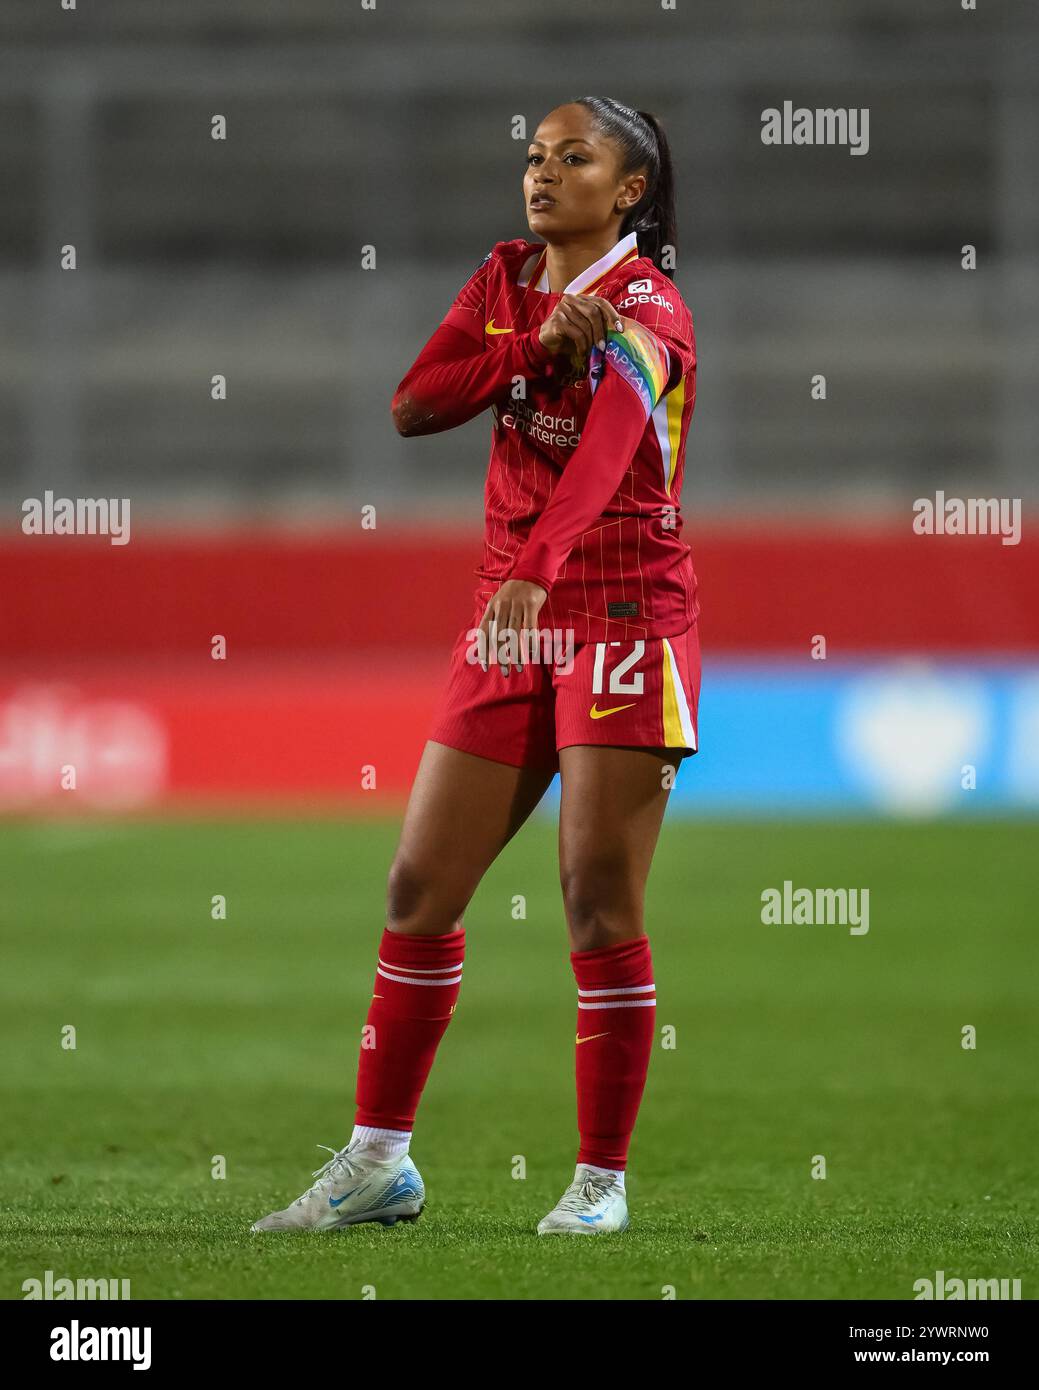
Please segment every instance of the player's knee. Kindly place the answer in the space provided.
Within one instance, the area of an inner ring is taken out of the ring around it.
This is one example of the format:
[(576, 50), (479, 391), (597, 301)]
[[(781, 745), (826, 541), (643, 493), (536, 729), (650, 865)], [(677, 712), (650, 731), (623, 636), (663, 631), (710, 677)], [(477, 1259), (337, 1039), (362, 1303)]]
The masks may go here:
[(630, 936), (634, 918), (640, 914), (640, 896), (634, 890), (627, 873), (616, 860), (594, 859), (565, 868), (561, 873), (561, 885), (566, 918), (576, 950), (593, 949)]
[(453, 899), (440, 878), (431, 869), (417, 864), (405, 856), (398, 855), (393, 861), (387, 881), (387, 925), (394, 931), (425, 934), (450, 931), (461, 924), (464, 905)]

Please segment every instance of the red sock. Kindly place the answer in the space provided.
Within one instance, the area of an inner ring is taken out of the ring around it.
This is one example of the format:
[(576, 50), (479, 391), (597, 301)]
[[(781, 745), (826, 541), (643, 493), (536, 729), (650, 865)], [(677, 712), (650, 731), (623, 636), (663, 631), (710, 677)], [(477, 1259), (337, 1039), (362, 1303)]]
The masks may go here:
[(655, 996), (649, 940), (644, 936), (621, 944), (583, 952), (570, 952), (578, 989), (576, 1065), (578, 1127), (581, 1140), (576, 1162), (624, 1171), (631, 1136), (645, 1085), (655, 1032)]
[(461, 927), (439, 936), (408, 935), (384, 930), (373, 992), (360, 1053), (357, 1084), (355, 1124), (377, 1128), (412, 1131), (416, 1110), (438, 1046), (454, 1011), (459, 992), (464, 952), (465, 930)]

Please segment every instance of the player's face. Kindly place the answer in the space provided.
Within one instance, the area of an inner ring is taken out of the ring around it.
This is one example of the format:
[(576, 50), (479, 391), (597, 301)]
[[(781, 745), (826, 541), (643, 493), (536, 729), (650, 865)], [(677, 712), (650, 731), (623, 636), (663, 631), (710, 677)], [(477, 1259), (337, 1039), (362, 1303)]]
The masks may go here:
[(528, 149), (528, 162), (523, 185), (529, 228), (547, 242), (564, 241), (573, 236), (600, 232), (619, 224), (626, 212), (638, 202), (647, 187), (644, 172), (621, 177), (617, 147), (600, 132), (590, 112), (580, 105), (568, 104), (555, 109), (541, 122)]

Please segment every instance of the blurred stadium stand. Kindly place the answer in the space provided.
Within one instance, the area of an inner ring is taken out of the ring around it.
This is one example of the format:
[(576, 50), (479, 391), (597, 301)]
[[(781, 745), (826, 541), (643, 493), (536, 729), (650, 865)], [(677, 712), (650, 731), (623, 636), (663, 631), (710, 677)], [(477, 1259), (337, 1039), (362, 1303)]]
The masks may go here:
[[(1034, 374), (1039, 297), (1039, 190), (1033, 166), (1039, 128), (1039, 8), (983, 5), (973, 14), (946, 0), (699, 1), (669, 13), (650, 3), (387, 3), (370, 12), (332, 0), (85, 4), (73, 15), (26, 0), (8, 0), (0, 14), (0, 159), (6, 192), (0, 207), (2, 497), (9, 503), (42, 490), (133, 496), (139, 515), (204, 519), (249, 514), (281, 519), (352, 512), (363, 502), (478, 517), (487, 440), (486, 420), (439, 439), (400, 442), (386, 414), (393, 387), (465, 278), (493, 241), (526, 232), (519, 192), (524, 145), (509, 138), (513, 114), (535, 123), (558, 100), (596, 89), (654, 109), (666, 120), (678, 158), (681, 238), (678, 280), (697, 321), (701, 369), (684, 509), (897, 508), (934, 489), (1035, 495), (1039, 399)], [(870, 150), (765, 148), (759, 139), (761, 110), (789, 98), (802, 105), (870, 106)], [(207, 387), (212, 372), (229, 375), (229, 401), (214, 406)], [(80, 255), (75, 275), (58, 269), (58, 247), (73, 241)], [(828, 376), (828, 402), (812, 402), (808, 382), (815, 371)], [(230, 139), (209, 139), (212, 113), (228, 117)], [(960, 270), (960, 246), (977, 245), (979, 270)], [(376, 246), (377, 270), (360, 270), (361, 246)]]

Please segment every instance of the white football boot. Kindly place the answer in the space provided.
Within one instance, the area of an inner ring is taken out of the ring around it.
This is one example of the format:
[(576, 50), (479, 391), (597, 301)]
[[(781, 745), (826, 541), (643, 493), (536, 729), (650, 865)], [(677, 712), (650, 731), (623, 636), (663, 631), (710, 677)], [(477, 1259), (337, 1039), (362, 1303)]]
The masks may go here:
[(334, 1156), (311, 1175), (319, 1180), (286, 1209), (274, 1212), (252, 1224), (250, 1232), (297, 1230), (325, 1231), (374, 1220), (390, 1227), (399, 1220), (415, 1222), (423, 1208), (425, 1196), (423, 1181), (409, 1155), (383, 1161), (350, 1144), (338, 1152), (325, 1145), (319, 1145)]
[(614, 1176), (590, 1171), (585, 1165), (578, 1163), (574, 1179), (553, 1210), (541, 1220), (537, 1228), (537, 1234), (588, 1234), (620, 1232), (626, 1229), (629, 1223), (625, 1195)]

